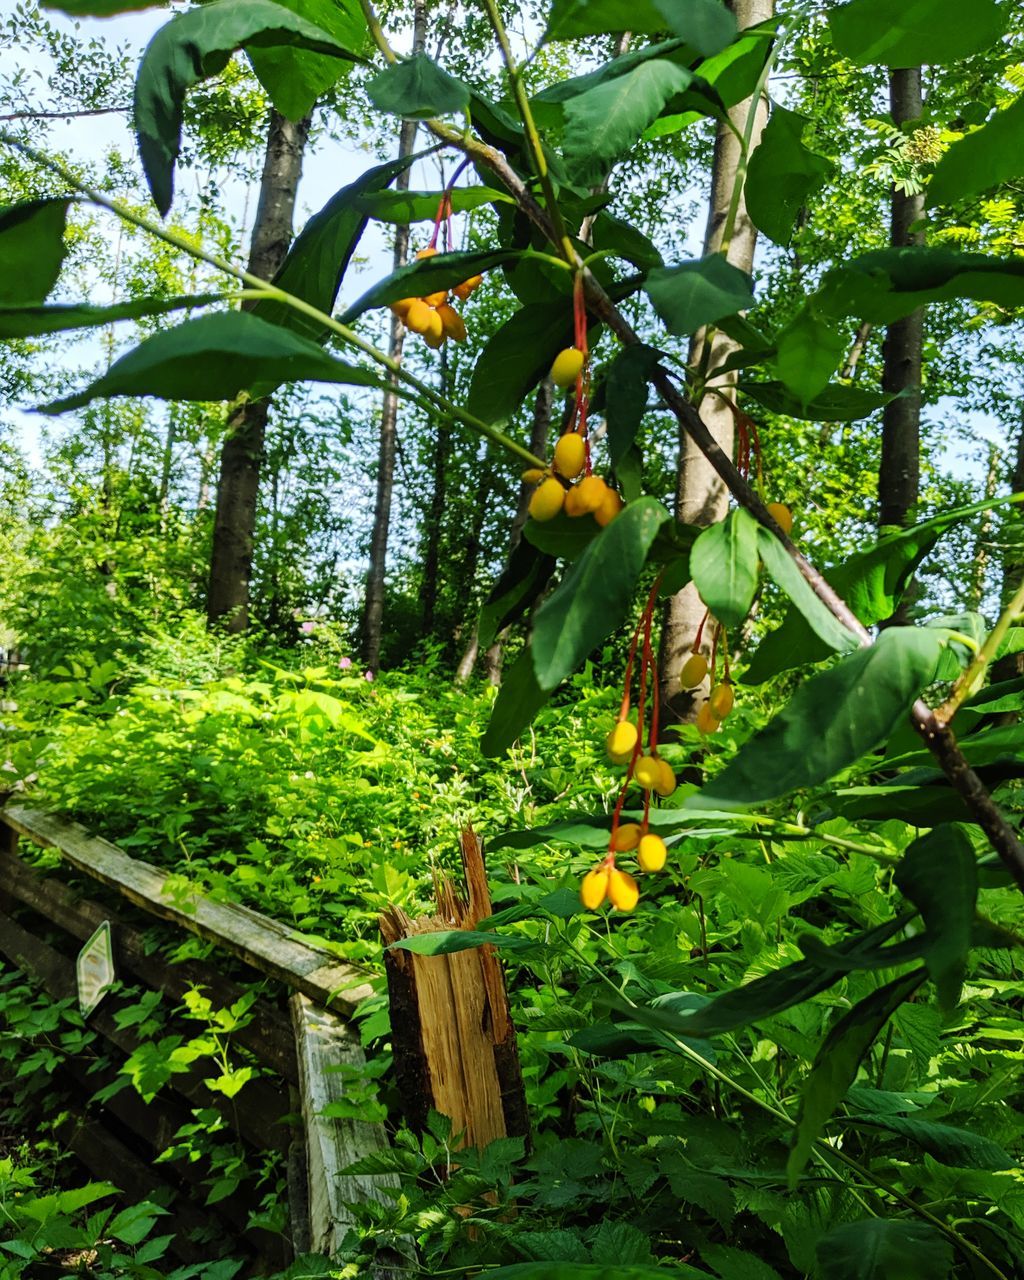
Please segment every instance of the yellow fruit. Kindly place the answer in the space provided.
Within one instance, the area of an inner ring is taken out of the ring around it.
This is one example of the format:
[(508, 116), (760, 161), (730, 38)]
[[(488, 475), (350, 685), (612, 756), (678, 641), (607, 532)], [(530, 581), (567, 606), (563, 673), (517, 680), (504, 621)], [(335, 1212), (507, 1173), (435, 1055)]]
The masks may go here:
[(445, 334), (457, 342), (464, 342), (468, 336), (463, 319), (455, 309), (446, 303), (442, 303), (437, 309), (442, 321)]
[(791, 511), (785, 504), (776, 502), (768, 504), (767, 511), (787, 536), (791, 531), (793, 523), (793, 516)]
[(561, 388), (568, 388), (574, 385), (583, 368), (585, 361), (584, 353), (576, 348), (568, 348), (563, 350), (556, 356), (550, 371), (550, 376), (555, 385)]
[(586, 444), (584, 438), (576, 432), (570, 432), (561, 436), (556, 444), (554, 452), (554, 468), (567, 479), (575, 479), (583, 470), (586, 460)]
[(436, 349), (444, 342), (444, 329), (441, 317), (435, 309), (431, 308), (427, 327), (421, 331), (428, 344)]
[(458, 285), (453, 290), (455, 296), (464, 301), (468, 298), (483, 281), (482, 275), (477, 274)]
[(667, 857), (667, 848), (661, 837), (647, 832), (639, 841), (637, 852), (639, 867), (646, 872), (655, 872), (660, 870), (664, 867)]
[(549, 477), (541, 483), (535, 491), (530, 501), (529, 508), (529, 516), (538, 521), (547, 521), (553, 519), (562, 509), (566, 496), (566, 492), (560, 481), (553, 477)]
[(608, 487), (602, 478), (595, 475), (584, 476), (570, 491), (567, 496), (565, 509), (568, 516), (577, 517), (592, 513), (601, 505)]
[(447, 302), (448, 294), (446, 290), (442, 290), (424, 296), (423, 299), (430, 307), (438, 308)]
[(605, 742), (607, 754), (613, 764), (624, 764), (628, 762), (632, 755), (638, 739), (638, 731), (635, 725), (625, 720), (617, 723), (607, 736)]
[(392, 313), (404, 319), (409, 308), (416, 299), (412, 298), (405, 298), (390, 304), (390, 309)]
[(705, 657), (698, 653), (692, 653), (683, 664), (680, 674), (680, 684), (683, 689), (692, 689), (698, 687), (706, 677), (708, 670), (708, 663)]
[(614, 867), (608, 871), (607, 895), (613, 906), (624, 912), (632, 911), (638, 902), (639, 896), (639, 890), (636, 881), (632, 876)]
[(580, 899), (583, 906), (589, 910), (596, 910), (607, 896), (610, 872), (608, 868), (601, 866), (588, 873), (582, 881), (580, 892)]
[(608, 487), (600, 505), (593, 512), (594, 519), (599, 526), (604, 527), (612, 521), (621, 511), (624, 505), (620, 495), (614, 490)]
[(417, 260), (422, 260), (436, 255), (438, 251), (437, 251), (436, 247), (429, 246), (417, 252), (415, 256)]
[(634, 770), (634, 778), (643, 789), (650, 790), (654, 788), (661, 777), (660, 760), (654, 755), (644, 755), (639, 758)]
[(437, 350), (445, 344), (447, 338), (443, 331), (439, 335), (432, 330), (424, 334), (423, 336), (427, 346), (432, 349)]
[(640, 840), (640, 826), (635, 823), (627, 823), (618, 827), (611, 839), (611, 848), (616, 852), (627, 852), (636, 848)]
[(549, 474), (545, 469), (539, 468), (528, 468), (522, 472), (521, 477), (522, 482), (526, 484), (537, 484)]
[(675, 790), (677, 786), (677, 779), (670, 765), (663, 759), (657, 756), (657, 763), (659, 767), (659, 776), (654, 785), (654, 789), (662, 798), (670, 796)]
[(725, 719), (732, 710), (734, 703), (734, 696), (731, 682), (725, 681), (711, 690), (708, 701), (712, 714), (719, 722)]
[(408, 328), (416, 333), (424, 333), (433, 327), (433, 318), (437, 314), (421, 299), (413, 299), (407, 309), (404, 321)]
[(716, 732), (720, 726), (720, 721), (716, 719), (712, 711), (708, 702), (704, 702), (698, 710), (695, 723), (699, 731), (703, 734), (707, 735)]

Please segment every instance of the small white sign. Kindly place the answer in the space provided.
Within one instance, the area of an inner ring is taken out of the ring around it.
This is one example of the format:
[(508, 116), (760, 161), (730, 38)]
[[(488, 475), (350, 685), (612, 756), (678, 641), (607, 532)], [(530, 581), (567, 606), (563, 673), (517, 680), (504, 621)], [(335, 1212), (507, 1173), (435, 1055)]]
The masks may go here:
[(115, 977), (110, 926), (108, 921), (104, 921), (87, 941), (79, 953), (76, 964), (79, 1007), (83, 1017), (88, 1017), (114, 983)]

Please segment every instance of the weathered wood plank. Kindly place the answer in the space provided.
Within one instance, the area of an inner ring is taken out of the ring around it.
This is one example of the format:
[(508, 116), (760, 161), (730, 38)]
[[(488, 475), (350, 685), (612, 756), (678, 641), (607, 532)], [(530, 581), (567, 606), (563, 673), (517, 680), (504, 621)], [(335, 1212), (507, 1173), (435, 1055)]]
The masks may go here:
[[(345, 1096), (342, 1074), (334, 1068), (344, 1064), (363, 1065), (365, 1058), (356, 1033), (339, 1018), (297, 993), (290, 1000), (297, 1045), (301, 1106), (305, 1130), (311, 1242), (313, 1250), (333, 1255), (354, 1219), (345, 1204), (378, 1199), (384, 1186), (398, 1186), (396, 1175), (346, 1176), (340, 1171), (361, 1158), (388, 1149), (388, 1140), (382, 1125), (358, 1120), (329, 1118), (322, 1115), (324, 1108)], [(376, 1280), (401, 1274), (401, 1259), (396, 1257), (393, 1264), (383, 1262), (369, 1273)]]
[[(244, 994), (244, 989), (208, 966), (191, 960), (167, 964), (159, 955), (147, 954), (144, 936), (103, 905), (78, 896), (74, 890), (54, 878), (44, 876), (0, 846), (0, 892), (29, 907), (75, 937), (86, 941), (103, 920), (110, 920), (115, 959), (120, 974), (126, 968), (148, 985), (180, 1001), (187, 990), (201, 986), (218, 1007), (230, 1006)], [(252, 1021), (230, 1036), (292, 1084), (298, 1081), (294, 1039), (288, 1016), (266, 1000), (259, 1000), (251, 1008)], [(0, 836), (15, 834), (8, 828), (0, 825)]]
[(319, 1004), (349, 1013), (373, 991), (362, 974), (339, 960), (328, 951), (309, 944), (292, 928), (238, 904), (215, 902), (198, 893), (182, 895), (180, 877), (173, 878), (152, 865), (133, 858), (103, 838), (91, 836), (82, 826), (19, 806), (8, 806), (0, 812), (0, 822), (44, 847), (54, 847), (69, 864), (114, 889), (145, 910), (220, 945), (260, 971), (285, 983)]

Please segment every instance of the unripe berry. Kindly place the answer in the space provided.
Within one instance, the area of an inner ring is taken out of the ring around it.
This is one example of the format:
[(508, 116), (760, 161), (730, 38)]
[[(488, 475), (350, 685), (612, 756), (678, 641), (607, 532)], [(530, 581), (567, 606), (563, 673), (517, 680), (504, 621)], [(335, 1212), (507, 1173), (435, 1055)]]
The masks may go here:
[(676, 776), (670, 765), (660, 757), (656, 757), (659, 768), (659, 776), (653, 787), (658, 795), (664, 798), (670, 796), (675, 790), (677, 786)]
[(659, 836), (648, 832), (640, 838), (638, 846), (637, 857), (640, 868), (646, 872), (657, 872), (663, 868), (667, 859), (667, 848), (663, 839)]
[(635, 725), (628, 721), (623, 720), (617, 723), (607, 736), (605, 744), (607, 753), (612, 763), (617, 764), (624, 764), (628, 762), (634, 751), (638, 738), (638, 731)]
[(585, 362), (585, 356), (583, 352), (575, 348), (568, 348), (563, 350), (556, 356), (550, 371), (550, 376), (555, 385), (564, 389), (573, 386), (582, 370)]
[(725, 681), (711, 690), (708, 701), (708, 705), (713, 715), (719, 722), (725, 719), (732, 710), (734, 703), (734, 695), (731, 682)]
[(582, 881), (580, 892), (580, 899), (583, 906), (587, 909), (592, 911), (597, 909), (604, 900), (608, 891), (609, 871), (607, 867), (601, 866), (588, 873)]
[(680, 674), (680, 684), (683, 689), (692, 689), (698, 687), (706, 677), (708, 670), (708, 661), (702, 654), (692, 653), (683, 664)]
[(720, 727), (720, 721), (716, 719), (712, 711), (708, 702), (702, 704), (697, 713), (695, 722), (698, 729), (702, 734), (708, 735), (717, 731)]
[(521, 479), (524, 484), (537, 484), (549, 474), (545, 469), (539, 468), (528, 468), (522, 472)]
[(530, 501), (529, 508), (529, 515), (534, 519), (541, 522), (553, 519), (562, 509), (566, 496), (566, 492), (560, 481), (553, 477), (549, 477), (541, 483), (535, 491)]
[(462, 318), (456, 310), (446, 303), (442, 303), (437, 309), (442, 321), (445, 335), (460, 343), (466, 340), (467, 336), (466, 326)]
[(554, 468), (567, 479), (575, 479), (584, 468), (586, 460), (586, 444), (584, 438), (576, 432), (570, 432), (561, 436), (556, 444), (554, 452)]
[(608, 487), (600, 476), (591, 475), (583, 477), (568, 493), (565, 508), (567, 516), (577, 517), (593, 513), (601, 504)]
[(627, 912), (634, 910), (639, 898), (639, 891), (636, 880), (628, 874), (612, 866), (608, 874), (607, 895), (613, 906), (622, 911)]
[(657, 757), (652, 755), (644, 755), (639, 758), (634, 770), (634, 777), (637, 783), (645, 790), (651, 790), (655, 787), (661, 776), (660, 763)]
[(767, 511), (787, 536), (791, 531), (793, 523), (793, 516), (791, 511), (785, 504), (775, 502), (767, 505)]
[(423, 299), (430, 307), (438, 308), (447, 302), (448, 294), (447, 290), (441, 290), (424, 296)]
[(594, 519), (599, 526), (604, 527), (612, 521), (621, 511), (624, 505), (620, 495), (613, 489), (608, 487), (600, 505), (593, 512)]
[(641, 838), (639, 825), (635, 823), (628, 823), (619, 826), (611, 837), (611, 848), (616, 852), (627, 852), (636, 848)]
[(432, 328), (434, 322), (432, 318), (437, 314), (421, 299), (413, 299), (408, 306), (404, 319), (405, 324), (411, 331), (421, 334)]

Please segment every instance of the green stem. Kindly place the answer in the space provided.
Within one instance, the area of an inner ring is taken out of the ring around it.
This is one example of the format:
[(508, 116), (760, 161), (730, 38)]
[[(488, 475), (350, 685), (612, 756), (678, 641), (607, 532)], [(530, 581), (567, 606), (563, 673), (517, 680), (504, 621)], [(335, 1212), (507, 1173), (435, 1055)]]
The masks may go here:
[(987, 668), (994, 658), (1011, 625), (1024, 608), (1024, 581), (1000, 617), (973, 660), (957, 681), (949, 698), (934, 713), (935, 719), (943, 726), (949, 723), (963, 702), (980, 686)]

